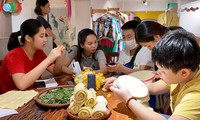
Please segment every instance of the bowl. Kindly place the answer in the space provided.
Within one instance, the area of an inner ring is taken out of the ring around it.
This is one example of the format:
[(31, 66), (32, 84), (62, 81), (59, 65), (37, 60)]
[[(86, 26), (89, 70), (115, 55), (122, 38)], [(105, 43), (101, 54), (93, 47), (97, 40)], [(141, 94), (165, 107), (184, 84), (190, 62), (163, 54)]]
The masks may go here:
[[(41, 97), (48, 93), (48, 94), (52, 94), (48, 92), (50, 92), (58, 90), (64, 88), (74, 88), (74, 86), (72, 85), (63, 85), (65, 86), (60, 86), (52, 88), (49, 88), (42, 91), (35, 97), (35, 101), (39, 104), (46, 107), (65, 107), (69, 106), (70, 102), (69, 104), (69, 101), (66, 103), (51, 103), (51, 104), (43, 102), (41, 99)], [(70, 99), (71, 95), (69, 95), (69, 99)], [(54, 97), (57, 95), (54, 96), (54, 93), (52, 96)], [(69, 92), (72, 94), (71, 91)], [(74, 91), (73, 89), (72, 92)]]

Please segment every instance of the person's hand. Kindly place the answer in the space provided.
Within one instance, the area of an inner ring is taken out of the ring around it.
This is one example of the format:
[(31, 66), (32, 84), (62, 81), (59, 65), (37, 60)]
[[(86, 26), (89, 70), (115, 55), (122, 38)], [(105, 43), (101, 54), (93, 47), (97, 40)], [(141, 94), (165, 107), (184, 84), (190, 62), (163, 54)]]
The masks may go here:
[(105, 83), (104, 86), (109, 87), (113, 85), (113, 82), (118, 78), (114, 77), (110, 77), (108, 78), (107, 78)]
[(61, 45), (57, 46), (56, 48), (52, 49), (48, 56), (47, 55), (47, 59), (48, 59), (53, 63), (57, 57), (64, 55), (64, 47)]
[(108, 65), (107, 68), (108, 72), (120, 72), (120, 69), (122, 64), (118, 62), (117, 61), (115, 65)]
[(155, 77), (154, 78), (155, 80), (159, 80), (160, 78), (158, 71), (154, 71)]
[(126, 89), (128, 88), (126, 88), (121, 85), (116, 83), (117, 84), (112, 86), (111, 85), (110, 90), (116, 94), (122, 102), (126, 103), (128, 99), (132, 97), (132, 96), (128, 90)]

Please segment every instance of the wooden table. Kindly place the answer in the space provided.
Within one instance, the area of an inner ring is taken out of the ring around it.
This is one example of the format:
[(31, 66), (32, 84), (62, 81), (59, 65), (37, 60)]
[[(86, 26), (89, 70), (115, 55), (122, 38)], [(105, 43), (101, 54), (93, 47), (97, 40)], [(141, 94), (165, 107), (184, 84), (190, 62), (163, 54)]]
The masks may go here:
[[(48, 108), (40, 105), (36, 103), (34, 99), (33, 99), (23, 106), (17, 109), (18, 113), (19, 114), (7, 116), (2, 118), (0, 118), (0, 120), (70, 120), (72, 119), (68, 116), (66, 111), (67, 107), (63, 108)], [(134, 114), (124, 106), (126, 105), (120, 101), (111, 91), (107, 92), (102, 92), (104, 91), (100, 90), (98, 92), (97, 90), (97, 95), (103, 95), (108, 101), (108, 106), (111, 110), (111, 114), (108, 120), (131, 120), (135, 118)], [(59, 84), (60, 85), (65, 85), (70, 82), (66, 82), (71, 78), (67, 77), (63, 77), (65, 78), (57, 78), (56, 80)]]

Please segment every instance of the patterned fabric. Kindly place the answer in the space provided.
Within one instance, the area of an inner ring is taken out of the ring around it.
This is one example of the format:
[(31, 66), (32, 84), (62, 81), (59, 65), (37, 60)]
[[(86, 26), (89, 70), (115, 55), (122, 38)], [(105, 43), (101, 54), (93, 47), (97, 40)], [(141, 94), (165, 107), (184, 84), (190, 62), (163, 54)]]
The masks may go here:
[[(112, 40), (114, 44), (113, 49), (108, 52), (117, 52), (121, 51), (123, 46), (121, 40), (122, 42), (122, 33), (121, 26), (123, 23), (121, 20), (113, 17), (110, 17), (105, 15), (99, 18), (95, 21), (93, 21), (93, 29), (97, 35), (98, 40), (99, 39), (106, 38), (106, 39), (108, 38)], [(110, 45), (106, 46), (109, 47), (109, 46)], [(104, 46), (105, 48), (105, 45)]]

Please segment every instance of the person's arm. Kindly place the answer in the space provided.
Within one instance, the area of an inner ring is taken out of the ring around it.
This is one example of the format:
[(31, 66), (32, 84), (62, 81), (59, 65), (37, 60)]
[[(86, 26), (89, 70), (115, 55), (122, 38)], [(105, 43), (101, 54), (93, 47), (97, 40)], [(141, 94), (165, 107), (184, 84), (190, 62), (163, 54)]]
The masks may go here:
[(104, 61), (100, 61), (102, 62), (99, 62), (99, 65), (100, 69), (99, 70), (95, 70), (96, 73), (100, 73), (107, 74), (107, 72), (106, 63)]
[(64, 55), (65, 49), (64, 51), (65, 48), (63, 46), (59, 45), (58, 48), (59, 49), (61, 50), (61, 56), (59, 57), (55, 60), (55, 64), (52, 65), (47, 68), (47, 70), (53, 74), (54, 75), (61, 75), (62, 73), (62, 66), (63, 62), (62, 64), (63, 61), (62, 56)]
[(67, 55), (64, 59), (63, 63), (62, 68), (63, 73), (73, 75), (71, 74), (75, 74), (72, 68), (71, 70), (69, 67), (70, 63), (71, 65), (72, 59), (70, 59)]
[[(137, 119), (142, 120), (166, 120), (166, 118), (159, 114), (148, 108), (139, 102), (136, 101), (132, 96), (128, 90), (124, 87), (120, 86), (122, 85), (117, 84), (117, 86), (111, 86), (110, 89), (112, 91), (118, 96), (120, 100), (125, 103), (130, 110), (136, 115)], [(167, 120), (189, 120), (186, 118), (181, 116), (175, 115), (173, 116), (172, 116)], [(130, 99), (131, 98), (132, 98), (134, 99)]]
[(50, 28), (46, 28), (46, 35), (47, 33), (48, 37), (52, 37), (52, 40), (55, 40), (56, 38), (55, 34), (54, 34)]
[(163, 94), (169, 92), (169, 88), (168, 90), (164, 85), (163, 81), (161, 80), (159, 80), (155, 82), (147, 82), (146, 84), (148, 88), (150, 94), (155, 95)]
[(50, 53), (46, 59), (45, 59), (38, 65), (33, 69), (27, 73), (26, 74), (24, 73), (16, 73), (12, 75), (12, 78), (14, 82), (18, 89), (23, 90), (27, 89), (30, 86), (35, 82), (47, 68), (49, 65), (49, 64), (53, 63), (56, 58), (60, 56), (61, 56), (61, 52), (58, 48), (54, 48)]

